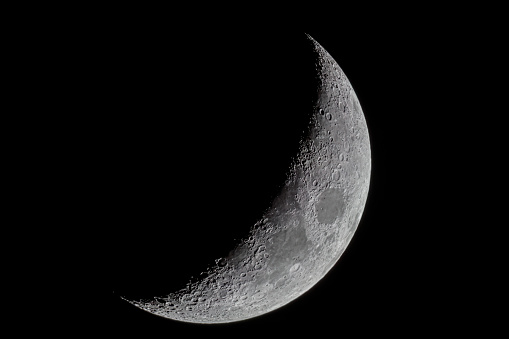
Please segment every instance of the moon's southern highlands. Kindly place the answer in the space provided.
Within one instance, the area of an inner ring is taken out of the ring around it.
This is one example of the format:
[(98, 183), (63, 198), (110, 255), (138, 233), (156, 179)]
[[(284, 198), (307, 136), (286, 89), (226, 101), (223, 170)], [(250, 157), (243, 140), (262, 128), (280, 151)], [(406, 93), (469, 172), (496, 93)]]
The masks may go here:
[(175, 320), (196, 323), (228, 323), (256, 317), (274, 310), (294, 300), (307, 291), (323, 278), (343, 254), (354, 234), (361, 218), (366, 202), (370, 180), (371, 163), (370, 146), (367, 125), (357, 97), (349, 81), (340, 67), (324, 48), (308, 35), (307, 40), (314, 58), (314, 68), (317, 85), (313, 112), (299, 145), (299, 151), (295, 154), (280, 192), (229, 254), (212, 262), (205, 272), (195, 272), (201, 277), (168, 294), (139, 299), (123, 296), (125, 300), (150, 313)]

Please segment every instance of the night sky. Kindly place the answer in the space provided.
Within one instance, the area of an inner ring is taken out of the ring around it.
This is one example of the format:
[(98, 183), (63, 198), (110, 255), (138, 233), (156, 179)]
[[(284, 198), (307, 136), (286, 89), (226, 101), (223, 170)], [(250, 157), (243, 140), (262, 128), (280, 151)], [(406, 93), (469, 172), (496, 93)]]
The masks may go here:
[[(216, 258), (244, 233), (275, 191), (295, 144), (305, 111), (290, 119), (284, 112), (290, 106), (295, 113), (306, 106), (304, 88), (294, 103), (284, 100), (303, 79), (291, 72), (293, 67), (305, 73), (299, 66), (303, 59), (293, 47), (291, 33), (239, 32), (210, 32), (173, 39), (160, 53), (177, 53), (175, 62), (167, 65), (166, 74), (145, 87), (142, 99), (129, 99), (138, 87), (127, 85), (134, 79), (146, 79), (147, 75), (128, 76), (122, 81), (127, 90), (114, 90), (107, 96), (125, 104), (111, 107), (121, 115), (106, 118), (107, 131), (113, 130), (121, 136), (109, 141), (104, 161), (108, 164), (109, 204), (104, 213), (110, 217), (107, 247), (112, 259), (106, 288), (109, 301), (107, 327), (112, 335), (135, 334), (145, 337), (165, 335), (179, 337), (176, 333), (233, 337), (249, 334), (255, 336), (299, 334), (312, 328), (335, 335), (374, 332), (399, 333), (431, 333), (444, 324), (451, 329), (460, 326), (465, 302), (462, 287), (457, 284), (456, 274), (462, 267), (451, 243), (459, 241), (457, 218), (446, 211), (456, 203), (448, 197), (457, 184), (446, 176), (453, 176), (449, 168), (460, 155), (455, 151), (457, 144), (446, 130), (457, 114), (452, 103), (462, 95), (454, 85), (460, 73), (454, 51), (461, 46), (462, 34), (453, 40), (448, 26), (441, 17), (433, 26), (410, 16), (386, 21), (382, 18), (339, 29), (309, 28), (305, 30), (332, 55), (349, 79), (363, 108), (370, 135), (372, 158), (371, 185), (364, 214), (349, 247), (328, 274), (309, 291), (286, 306), (259, 317), (231, 324), (199, 325), (167, 320), (142, 311), (119, 299), (118, 294), (135, 289), (141, 294), (168, 289), (158, 278), (168, 276), (168, 257), (176, 271), (190, 273), (202, 260), (201, 254)], [(133, 145), (132, 129), (150, 143), (160, 145), (149, 154), (140, 151), (139, 157), (153, 158), (163, 154), (159, 162), (169, 172), (148, 174), (147, 169), (125, 165), (132, 156), (121, 152), (127, 134)], [(159, 114), (141, 124), (130, 111), (146, 110), (148, 101)], [(109, 58), (117, 75), (136, 66), (129, 61)], [(148, 70), (151, 75), (162, 73), (160, 66), (164, 60), (158, 58)], [(137, 184), (135, 173), (143, 173), (149, 180)], [(176, 286), (189, 278), (172, 279)], [(279, 86), (286, 81), (289, 86), (280, 93)], [(270, 47), (271, 53), (264, 53), (264, 44)], [(178, 207), (171, 204), (176, 198), (180, 203)], [(197, 52), (188, 59), (187, 51)], [(286, 43), (276, 44), (287, 36)]]

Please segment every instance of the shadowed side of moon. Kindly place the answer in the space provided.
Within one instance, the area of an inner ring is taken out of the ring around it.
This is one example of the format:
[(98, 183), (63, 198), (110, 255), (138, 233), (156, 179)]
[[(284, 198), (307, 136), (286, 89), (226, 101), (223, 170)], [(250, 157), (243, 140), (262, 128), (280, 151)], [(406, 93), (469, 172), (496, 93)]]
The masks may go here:
[[(98, 124), (104, 126), (102, 174), (106, 193), (103, 197), (108, 217), (105, 221), (111, 228), (112, 282), (115, 293), (134, 299), (142, 299), (167, 294), (181, 288), (193, 277), (198, 278), (215, 259), (227, 256), (269, 206), (280, 191), (293, 157), (298, 151), (299, 141), (308, 123), (316, 95), (312, 55), (304, 47), (300, 37), (291, 36), (249, 34), (238, 40), (233, 36), (220, 36), (199, 34), (189, 40), (172, 37), (165, 49), (156, 37), (118, 39), (105, 62), (109, 105), (98, 118)], [(282, 66), (273, 56), (286, 54), (294, 56)]]

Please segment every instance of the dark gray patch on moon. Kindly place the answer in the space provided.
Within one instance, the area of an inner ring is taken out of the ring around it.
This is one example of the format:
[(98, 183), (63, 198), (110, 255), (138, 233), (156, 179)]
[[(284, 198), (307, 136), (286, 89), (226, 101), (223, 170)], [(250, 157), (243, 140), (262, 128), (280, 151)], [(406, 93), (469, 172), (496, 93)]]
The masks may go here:
[(304, 223), (301, 217), (296, 217), (297, 224), (287, 229), (280, 229), (280, 231), (273, 235), (271, 240), (267, 245), (267, 251), (271, 254), (269, 266), (273, 271), (269, 276), (269, 278), (281, 275), (290, 265), (287, 264), (293, 259), (305, 257), (309, 250), (309, 241), (306, 235)]
[(318, 201), (315, 205), (317, 216), (318, 222), (324, 224), (331, 224), (335, 221), (338, 216), (342, 216), (344, 209), (344, 201), (343, 196), (340, 190), (333, 188), (326, 189), (319, 197)]

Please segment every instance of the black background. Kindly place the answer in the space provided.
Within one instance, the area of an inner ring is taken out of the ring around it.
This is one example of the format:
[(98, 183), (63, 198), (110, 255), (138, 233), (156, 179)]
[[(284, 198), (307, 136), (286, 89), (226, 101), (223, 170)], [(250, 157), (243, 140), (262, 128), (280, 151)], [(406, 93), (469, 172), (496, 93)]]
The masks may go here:
[[(481, 319), (478, 294), (471, 292), (477, 279), (464, 273), (481, 265), (472, 254), (467, 264), (464, 258), (466, 221), (458, 214), (462, 207), (455, 196), (464, 191), (465, 176), (454, 169), (471, 148), (455, 132), (463, 128), (465, 84), (475, 76), (468, 66), (469, 42), (483, 43), (467, 21), (451, 23), (446, 16), (434, 15), (432, 21), (419, 15), (398, 16), (389, 11), (383, 16), (374, 15), (368, 20), (343, 19), (342, 24), (281, 31), (253, 29), (202, 29), (181, 31), (134, 25), (109, 27), (90, 43), (94, 48), (86, 52), (91, 64), (87, 79), (94, 78), (95, 85), (86, 89), (86, 126), (91, 126), (84, 149), (87, 154), (88, 190), (96, 192), (89, 205), (94, 221), (93, 232), (100, 234), (101, 269), (99, 283), (109, 304), (96, 299), (92, 302), (104, 318), (94, 315), (84, 327), (97, 327), (111, 335), (168, 336), (173, 337), (207, 335), (228, 337), (278, 335), (297, 335), (312, 328), (322, 334), (397, 333), (433, 333), (439, 329), (453, 332), (477, 326), (467, 319)], [(308, 292), (286, 306), (259, 317), (231, 324), (197, 325), (164, 319), (140, 310), (119, 299), (119, 295), (146, 296), (168, 292), (181, 285), (215, 259), (225, 255), (258, 217), (277, 191), (310, 113), (306, 110), (312, 100), (312, 71), (303, 66), (309, 59), (297, 46), (302, 32), (307, 32), (331, 54), (349, 78), (361, 103), (369, 129), (372, 155), (372, 179), (365, 212), (348, 248), (330, 272)], [(477, 96), (474, 84), (471, 96)]]
[[(278, 17), (272, 9), (257, 17), (254, 8), (207, 11), (195, 4), (192, 10), (129, 7), (101, 8), (26, 7), (8, 23), (5, 70), (15, 75), (8, 79), (4, 94), (14, 104), (8, 117), (16, 120), (3, 126), (7, 132), (6, 151), (15, 155), (3, 162), (18, 175), (3, 178), (17, 190), (7, 198), (14, 205), (15, 221), (4, 229), (21, 233), (17, 238), (5, 233), (5, 245), (16, 244), (4, 261), (17, 269), (3, 279), (20, 286), (22, 291), (6, 290), (6, 296), (15, 296), (15, 303), (4, 302), (10, 313), (26, 320), (17, 330), (61, 332), (67, 337), (90, 332), (91, 336), (132, 337), (211, 337), (331, 335), (357, 337), (365, 334), (411, 336), (478, 332), (484, 337), (499, 324), (504, 324), (506, 247), (498, 233), (505, 230), (504, 197), (500, 176), (504, 176), (506, 89), (504, 69), (505, 18), (499, 19), (500, 8), (490, 7), (488, 3), (445, 7), (432, 4), (396, 5), (337, 2), (336, 6), (309, 5), (299, 25), (284, 21), (298, 18), (289, 11)], [(298, 299), (269, 314), (237, 323), (217, 325), (187, 324), (157, 317), (121, 301), (119, 295), (143, 296), (166, 293), (181, 285), (215, 259), (225, 255), (259, 216), (278, 190), (304, 124), (308, 121), (314, 86), (307, 56), (298, 46), (298, 35), (307, 32), (330, 53), (347, 75), (361, 102), (370, 134), (373, 167), (368, 201), (358, 229), (344, 255), (323, 280)]]

